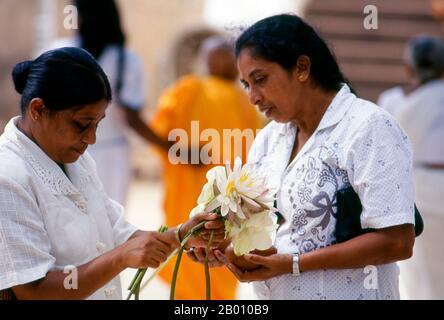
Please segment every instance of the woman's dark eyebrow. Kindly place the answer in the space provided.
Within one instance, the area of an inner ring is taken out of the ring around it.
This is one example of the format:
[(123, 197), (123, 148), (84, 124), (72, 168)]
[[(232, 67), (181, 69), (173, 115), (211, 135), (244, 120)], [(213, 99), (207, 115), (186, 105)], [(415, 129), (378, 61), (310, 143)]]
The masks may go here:
[[(96, 119), (95, 117), (91, 116), (83, 116), (85, 117), (80, 116), (79, 119), (79, 120), (83, 120), (92, 121)], [(106, 116), (107, 115), (103, 115), (100, 119), (99, 121), (103, 120)]]
[(250, 78), (254, 76), (256, 74), (262, 71), (261, 69), (255, 69), (249, 73), (248, 77)]

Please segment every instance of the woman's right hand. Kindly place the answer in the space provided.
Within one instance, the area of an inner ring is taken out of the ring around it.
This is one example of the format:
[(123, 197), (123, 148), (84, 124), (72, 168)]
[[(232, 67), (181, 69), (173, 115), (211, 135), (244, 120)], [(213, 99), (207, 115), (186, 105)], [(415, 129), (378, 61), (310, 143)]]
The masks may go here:
[(130, 239), (121, 246), (120, 260), (124, 268), (157, 268), (172, 252), (179, 245), (174, 235), (174, 231), (168, 231), (163, 233), (151, 231), (145, 231), (136, 237)]
[(181, 240), (196, 226), (204, 221), (206, 221), (202, 228), (196, 235), (191, 236), (185, 246), (186, 248), (195, 247), (206, 247), (211, 237), (211, 247), (214, 248), (218, 246), (224, 240), (225, 236), (225, 227), (224, 223), (219, 215), (214, 213), (200, 213), (195, 215), (185, 222), (181, 227), (179, 236)]

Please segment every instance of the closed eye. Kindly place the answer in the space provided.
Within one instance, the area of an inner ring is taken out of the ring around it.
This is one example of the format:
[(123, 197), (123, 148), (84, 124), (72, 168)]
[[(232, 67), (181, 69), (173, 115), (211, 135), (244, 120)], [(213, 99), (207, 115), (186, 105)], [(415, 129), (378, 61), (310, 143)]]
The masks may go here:
[(245, 81), (244, 80), (240, 80), (242, 86), (244, 90), (248, 90), (249, 88), (249, 84)]
[(264, 83), (267, 78), (266, 76), (257, 76), (259, 77), (255, 77), (253, 80), (255, 84), (260, 85)]
[(81, 130), (86, 130), (89, 126), (89, 124), (82, 124), (77, 122), (75, 123), (77, 128)]

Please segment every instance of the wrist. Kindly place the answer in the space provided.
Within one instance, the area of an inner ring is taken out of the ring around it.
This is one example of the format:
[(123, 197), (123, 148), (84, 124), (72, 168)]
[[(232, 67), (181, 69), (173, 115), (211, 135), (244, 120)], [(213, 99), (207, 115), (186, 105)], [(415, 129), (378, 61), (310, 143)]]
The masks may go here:
[(182, 225), (183, 224), (179, 224), (174, 230), (174, 232), (173, 230), (175, 240), (180, 244), (181, 244), (181, 243), (183, 239), (183, 238), (180, 233)]
[(113, 268), (119, 272), (123, 271), (124, 270), (128, 267), (126, 264), (127, 259), (125, 257), (125, 246), (124, 244), (111, 251), (112, 253), (113, 251), (112, 260), (112, 264)]
[[(182, 243), (182, 242), (188, 233), (187, 229), (186, 228), (186, 224), (182, 224), (177, 227), (177, 238), (179, 241), (181, 245)], [(183, 247), (185, 251), (187, 251), (191, 248), (190, 247), (189, 243), (191, 239), (190, 237), (186, 243), (185, 243)]]
[(179, 225), (178, 228), (178, 236), (180, 240), (180, 242), (181, 240), (182, 242), (185, 237), (187, 233), (186, 230), (186, 223)]
[(292, 274), (293, 268), (293, 255), (289, 254), (284, 254), (283, 257), (282, 261), (282, 265), (281, 270), (282, 270), (282, 274)]

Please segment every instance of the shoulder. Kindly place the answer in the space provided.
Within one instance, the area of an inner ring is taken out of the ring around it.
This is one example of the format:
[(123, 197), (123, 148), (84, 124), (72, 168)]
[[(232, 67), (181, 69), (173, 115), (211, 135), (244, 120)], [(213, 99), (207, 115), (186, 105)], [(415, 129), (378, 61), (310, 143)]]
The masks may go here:
[[(411, 146), (408, 137), (395, 118), (388, 112), (372, 102), (358, 98), (351, 108), (346, 117), (349, 117), (345, 130), (347, 130), (346, 139), (349, 140), (349, 146), (354, 147), (365, 145), (371, 145), (374, 152), (379, 152), (383, 149), (385, 150), (393, 146), (400, 148), (405, 152), (410, 153)], [(363, 149), (368, 151), (368, 147)]]
[(393, 116), (388, 112), (379, 106), (374, 103), (370, 101), (359, 98), (356, 98), (347, 115), (350, 119), (351, 127), (352, 128), (360, 132), (368, 130), (374, 131), (378, 128), (384, 128), (396, 130), (400, 129), (398, 124)]
[(269, 149), (269, 148), (274, 142), (278, 140), (280, 136), (286, 132), (288, 124), (279, 123), (274, 121), (270, 121), (264, 128), (257, 130), (257, 134), (251, 147), (249, 154), (250, 159), (255, 158), (261, 155), (265, 155)]
[(25, 160), (21, 155), (18, 150), (15, 149), (13, 144), (9, 141), (0, 137), (0, 184), (7, 180), (13, 181), (25, 187), (29, 182), (31, 175), (30, 168), (27, 164)]

